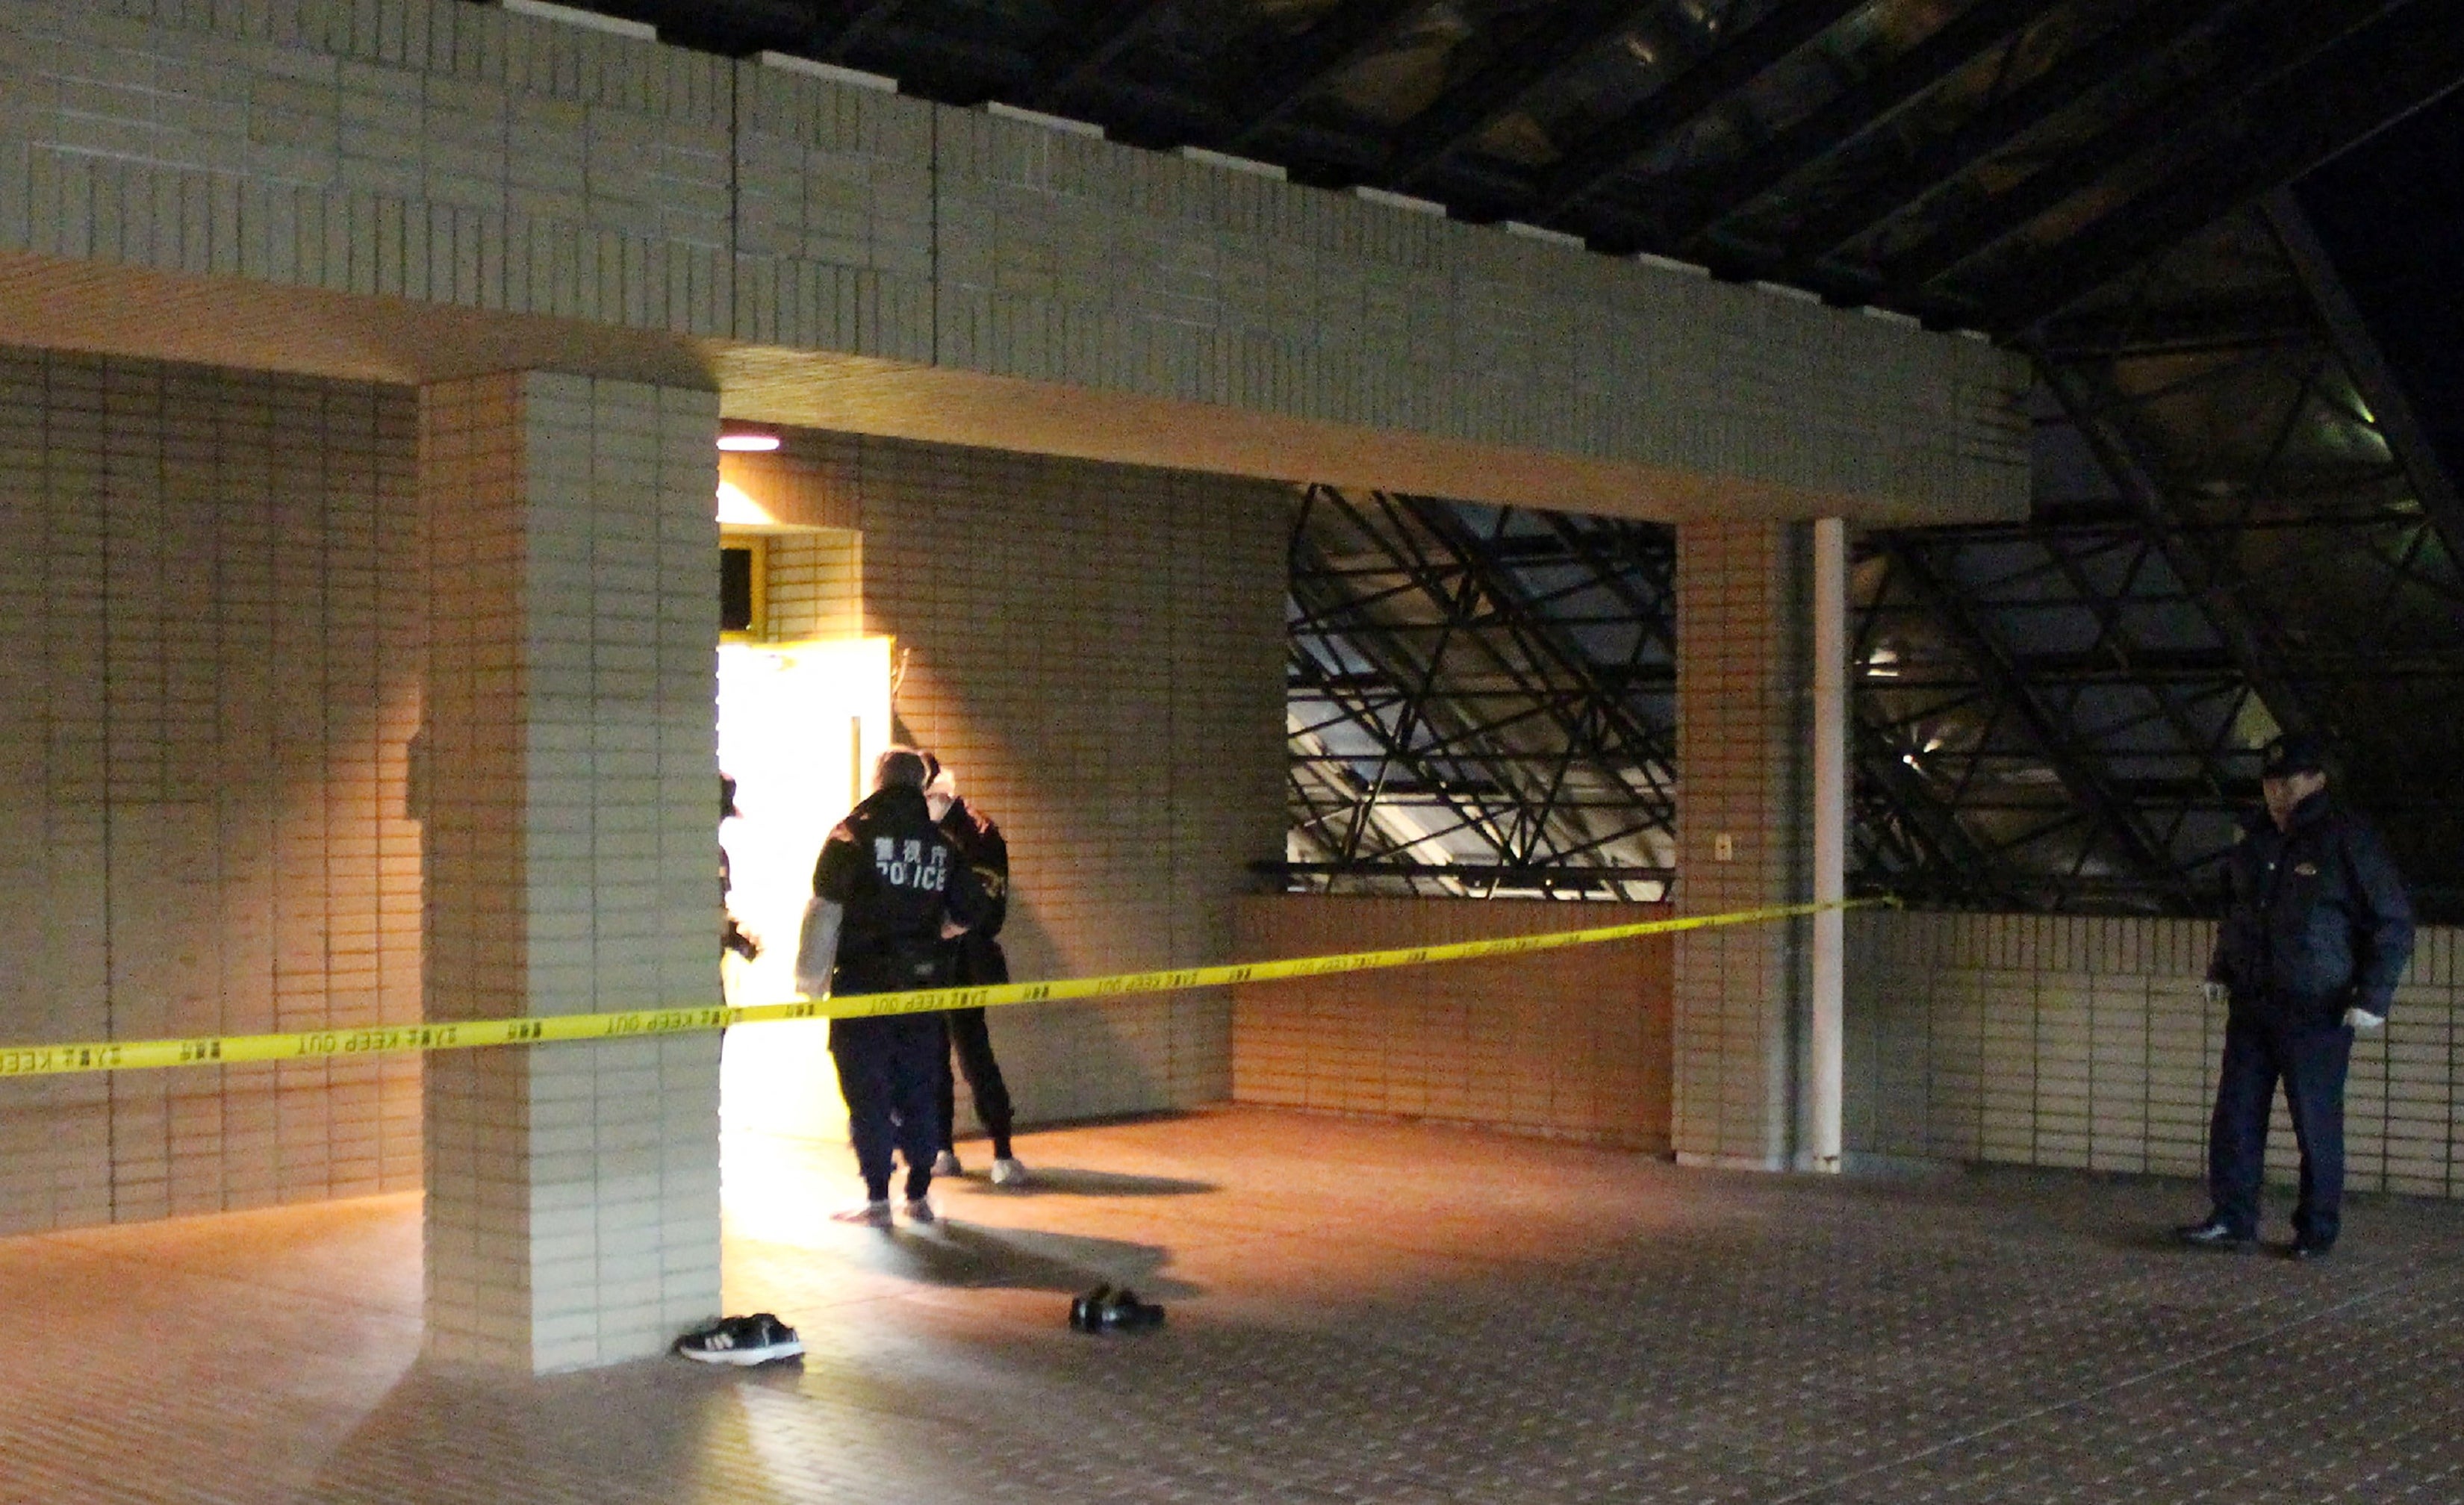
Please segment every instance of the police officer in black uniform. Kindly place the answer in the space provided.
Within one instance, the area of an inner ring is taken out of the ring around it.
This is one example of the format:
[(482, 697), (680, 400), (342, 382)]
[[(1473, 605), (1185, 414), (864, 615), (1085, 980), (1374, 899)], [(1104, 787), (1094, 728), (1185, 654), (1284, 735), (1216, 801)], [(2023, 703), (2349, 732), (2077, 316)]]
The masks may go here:
[[(1005, 914), (1008, 863), (1006, 841), (995, 820), (970, 806), (957, 791), (955, 774), (927, 752), (931, 776), (925, 789), (929, 810), (985, 891), (989, 906), (980, 921), (950, 943), (956, 986), (997, 986), (1010, 981), (1005, 956), (997, 937)], [(1013, 1153), (1013, 1105), (991, 1041), (982, 1006), (946, 1012), (948, 1038), (971, 1091), (977, 1115), (992, 1141), (991, 1179), (996, 1186), (1018, 1187), (1030, 1180), (1025, 1168)], [(954, 1144), (955, 1082), (945, 1063), (939, 1078), (939, 1106), (943, 1136), (936, 1173), (961, 1174)]]
[[(987, 904), (981, 885), (931, 818), (923, 793), (928, 769), (920, 752), (894, 747), (877, 760), (873, 794), (861, 802), (825, 843), (814, 876), (816, 897), (841, 906), (830, 991), (837, 997), (945, 986), (950, 976), (949, 953), (943, 943), (984, 918)], [(938, 1121), (937, 1085), (946, 1048), (942, 1017), (931, 1012), (832, 1019), (829, 1042), (869, 1200), (841, 1218), (887, 1227), (891, 1220), (890, 1186), (893, 1146), (907, 1165), (906, 1213), (919, 1224), (937, 1220), (926, 1195), (944, 1131)]]
[(2355, 1031), (2380, 1028), (2413, 945), (2413, 915), (2401, 880), (2374, 831), (2326, 797), (2322, 742), (2313, 734), (2291, 734), (2275, 739), (2262, 752), (2263, 818), (2252, 818), (2226, 862), (2226, 909), (2209, 972), (2208, 992), (2230, 1005), (2210, 1146), (2211, 1215), (2175, 1232), (2189, 1245), (2245, 1250), (2255, 1240), (2268, 1119), (2277, 1080), (2282, 1080), (2301, 1159), (2291, 1258), (2324, 1258), (2338, 1240), (2343, 1167), (2343, 1098)]

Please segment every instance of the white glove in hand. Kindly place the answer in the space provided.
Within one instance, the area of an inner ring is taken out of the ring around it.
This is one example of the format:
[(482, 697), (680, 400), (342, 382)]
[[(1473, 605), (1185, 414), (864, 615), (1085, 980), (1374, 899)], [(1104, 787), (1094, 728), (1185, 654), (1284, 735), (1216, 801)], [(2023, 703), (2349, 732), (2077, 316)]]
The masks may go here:
[(2210, 1005), (2223, 1005), (2229, 1001), (2229, 990), (2228, 985), (2220, 981), (2210, 980), (2203, 983), (2203, 996)]
[(2345, 1027), (2365, 1032), (2380, 1028), (2385, 1022), (2384, 1016), (2369, 1013), (2358, 1007), (2347, 1008), (2343, 1017), (2343, 1023)]

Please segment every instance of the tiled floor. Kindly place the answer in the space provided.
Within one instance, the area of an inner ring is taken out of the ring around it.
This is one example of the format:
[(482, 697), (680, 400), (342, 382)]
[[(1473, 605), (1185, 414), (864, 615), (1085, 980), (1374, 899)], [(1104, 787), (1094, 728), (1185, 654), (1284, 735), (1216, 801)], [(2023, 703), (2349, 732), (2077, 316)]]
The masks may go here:
[[(1228, 1109), (1182, 1119), (1028, 1136), (1020, 1148), (1045, 1178), (1030, 1194), (950, 1187), (943, 1233), (851, 1230), (821, 1217), (852, 1189), (844, 1153), (740, 1152), (731, 1159), (730, 1307), (782, 1313), (811, 1344), (803, 1363), (718, 1372), (673, 1359), (537, 1382), (418, 1363), (418, 1210), (402, 1198), (0, 1242), (0, 1499), (470, 1501), (2453, 1501), (2464, 1499), (2464, 1206), (2366, 1199), (2350, 1211), (2346, 1248), (2326, 1267), (2173, 1252), (2162, 1229), (2201, 1208), (2185, 1185), (1998, 1171), (1923, 1183), (1810, 1182), (1681, 1170), (1650, 1160), (1455, 1131)], [(1102, 1278), (1127, 1279), (1171, 1307), (1161, 1333), (1093, 1339), (1065, 1330), (1067, 1294)]]

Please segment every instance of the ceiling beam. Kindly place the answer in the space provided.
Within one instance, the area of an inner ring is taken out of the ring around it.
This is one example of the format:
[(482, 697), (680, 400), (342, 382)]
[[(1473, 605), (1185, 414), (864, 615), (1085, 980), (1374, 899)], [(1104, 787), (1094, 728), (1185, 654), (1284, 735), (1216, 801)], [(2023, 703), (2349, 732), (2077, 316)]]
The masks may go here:
[(1697, 119), (1724, 98), (1860, 9), (1869, 0), (1782, 0), (1781, 4), (1639, 101), (1634, 109), (1572, 146), (1540, 189), (1532, 216), (1543, 224), (1560, 221), (1574, 207), (1674, 132)]
[(1023, 50), (994, 38), (961, 35), (907, 16), (895, 0), (866, 7), (857, 23), (799, 49), (802, 55), (887, 76), (897, 81), (901, 92), (945, 103), (967, 105), (994, 97), (1005, 97), (1027, 73), (1031, 60)]
[(2153, 55), (2167, 52), (2220, 15), (2253, 0), (2216, 0), (2204, 6), (2182, 0), (2155, 0), (2120, 27), (2101, 34), (1980, 110), (1952, 132), (1926, 144), (1892, 171), (1807, 219), (1787, 238), (1783, 259), (1790, 272), (1808, 267), (1957, 181), (1979, 163)]
[(2415, 496), (2452, 559), (2464, 559), (2464, 501), (2422, 425), (2403, 382), (2399, 380), (2300, 202), (2290, 188), (2279, 188), (2265, 197), (2261, 207), (2316, 307), (2342, 360), (2412, 488)]
[(2068, 200), (2151, 153), (2174, 147), (2185, 133), (2211, 120), (2350, 33), (2355, 26), (2385, 9), (2385, 0), (2306, 0), (2296, 6), (2265, 6), (2219, 37), (2206, 73), (2185, 86), (2162, 92), (2152, 105), (2077, 143), (2012, 187), (1955, 216), (1921, 243), (1884, 262), (1881, 276), (1895, 293), (1912, 294), (2001, 244)]
[(875, 28), (891, 18), (900, 8), (904, 0), (843, 0), (843, 3), (826, 4), (817, 9), (839, 12), (839, 25), (829, 33), (819, 50), (826, 60), (843, 63)]
[(1041, 50), (1019, 102), (1032, 109), (1052, 111), (1111, 68), (1116, 59), (1160, 13), (1178, 0), (1117, 0), (1087, 15), (1056, 26), (1056, 39)]
[(2042, 333), (2040, 347), (2056, 360), (2101, 359), (2129, 360), (2195, 353), (2221, 353), (2316, 340), (2320, 321), (2309, 300), (2294, 295), (2236, 294), (2158, 306), (2084, 314), (2050, 324)]
[(1605, 46), (1643, 15), (1660, 9), (1657, 0), (1572, 0), (1549, 10), (1543, 19), (1499, 49), (1486, 65), (1453, 85), (1408, 122), (1391, 143), (1381, 185), (1397, 190), (1407, 189), (1440, 162), (1483, 137), (1496, 122), (1519, 109), (1540, 85)]
[(1259, 60), (1221, 93), (1229, 123), (1214, 144), (1226, 151), (1238, 151), (1247, 146), (1332, 77), (1384, 45), (1401, 24), (1427, 8), (1428, 0), (1353, 0), (1332, 8), (1331, 12), (1289, 43)]
[(2248, 96), (2234, 113), (2240, 129), (2225, 133), (2232, 144), (2210, 159), (2188, 164), (2062, 246), (2030, 256), (2003, 281), (2009, 294), (1984, 301), (2005, 333), (2037, 324), (2177, 242), (2464, 84), (2464, 32), (2450, 0), (2414, 0), (2376, 22), (2341, 39), (2308, 65)]
[(1654, 238), (1659, 250), (1678, 254), (1714, 226), (1878, 127), (1989, 52), (2015, 44), (2018, 35), (2054, 8), (2054, 0), (1983, 0), (1771, 139), (1741, 161), (1720, 168), (1708, 182), (1658, 215)]

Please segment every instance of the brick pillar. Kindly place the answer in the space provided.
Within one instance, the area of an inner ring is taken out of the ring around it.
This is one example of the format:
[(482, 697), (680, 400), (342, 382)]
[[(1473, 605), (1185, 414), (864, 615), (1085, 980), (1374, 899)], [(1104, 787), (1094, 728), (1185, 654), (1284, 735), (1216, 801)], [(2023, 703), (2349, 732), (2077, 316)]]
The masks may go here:
[[(581, 1013), (705, 1001), (715, 992), (715, 394), (541, 373), (517, 373), (429, 385), (420, 397), (420, 483), (431, 577), (431, 653), (418, 781), (425, 834), (425, 1009), (431, 1019)], [(717, 1036), (701, 1035), (661, 1039), (435, 1053), (426, 1070), (426, 1300), (429, 1347), (439, 1356), (546, 1372), (655, 1355), (679, 1328), (718, 1311)]]
[[(1807, 900), (1811, 891), (1810, 724), (1808, 714), (1810, 531), (1804, 524), (1701, 521), (1678, 528), (1679, 908), (1683, 914), (1706, 914)], [(1681, 933), (1675, 959), (1673, 1142), (1682, 1162), (1787, 1169), (1795, 1150), (1794, 1080), (1807, 982), (1807, 923), (1800, 920)]]

